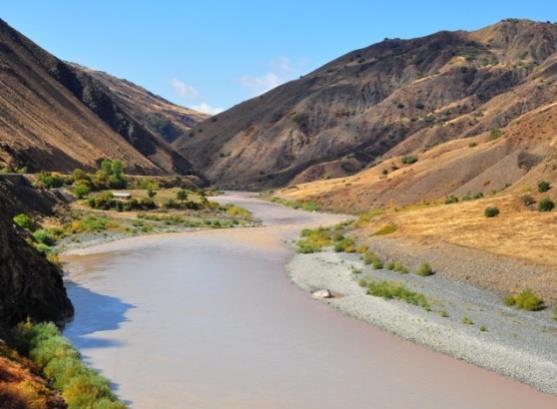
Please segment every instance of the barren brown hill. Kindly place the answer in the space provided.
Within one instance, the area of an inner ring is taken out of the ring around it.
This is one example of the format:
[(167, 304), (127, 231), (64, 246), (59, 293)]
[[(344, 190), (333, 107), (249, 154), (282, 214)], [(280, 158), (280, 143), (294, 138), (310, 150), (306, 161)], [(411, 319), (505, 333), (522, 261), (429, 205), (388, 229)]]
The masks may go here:
[(104, 72), (87, 68), (73, 63), (73, 67), (91, 76), (101, 82), (111, 94), (111, 99), (118, 102), (119, 106), (131, 117), (152, 133), (163, 138), (168, 142), (172, 142), (182, 136), (188, 135), (192, 127), (207, 119), (208, 115), (172, 103), (127, 80), (114, 77)]
[(134, 118), (108, 88), (103, 83), (87, 73), (65, 63), (50, 54), (0, 20), (0, 165), (12, 167), (27, 167), (30, 171), (43, 170), (54, 170), (67, 171), (76, 167), (91, 168), (102, 158), (123, 159), (131, 172), (156, 174), (167, 173), (192, 173), (192, 168), (188, 161), (170, 147), (163, 139), (146, 128)]
[[(493, 166), (492, 172), (506, 168), (505, 161), (521, 165), (509, 168), (510, 183), (543, 159), (547, 137), (538, 145), (536, 140), (522, 134), (519, 148), (502, 140), (486, 144), (474, 153), (466, 147), (473, 137), (483, 142), (493, 130), (493, 138), (514, 120), (553, 102), (557, 93), (554, 82), (557, 71), (557, 27), (552, 24), (510, 19), (474, 32), (440, 32), (426, 37), (409, 40), (390, 39), (346, 55), (297, 80), (285, 84), (259, 97), (243, 103), (202, 123), (193, 129), (191, 136), (182, 137), (173, 144), (215, 183), (228, 188), (254, 188), (271, 187), (348, 175), (388, 159), (429, 150), (429, 155), (439, 155), (445, 147), (435, 152), (432, 148), (454, 140), (467, 158), (455, 157), (459, 180), (453, 181), (450, 174), (440, 177), (452, 180), (435, 181), (433, 176), (413, 190), (421, 193), (448, 183), (455, 189), (477, 189), (478, 179), (469, 186), (463, 186)], [(446, 186), (431, 194), (438, 197), (447, 191)], [(409, 194), (405, 201), (412, 201), (420, 195)]]

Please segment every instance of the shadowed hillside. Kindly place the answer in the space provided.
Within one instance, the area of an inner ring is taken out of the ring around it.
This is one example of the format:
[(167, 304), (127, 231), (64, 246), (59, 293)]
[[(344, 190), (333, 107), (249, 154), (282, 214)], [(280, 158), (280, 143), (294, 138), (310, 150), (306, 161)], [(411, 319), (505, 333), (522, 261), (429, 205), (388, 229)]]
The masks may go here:
[[(184, 157), (176, 152), (156, 133), (145, 124), (138, 117), (109, 86), (86, 71), (65, 63), (42, 49), (0, 20), (0, 165), (15, 168), (25, 167), (31, 171), (44, 170), (54, 170), (67, 171), (77, 167), (93, 169), (101, 158), (117, 158), (125, 161), (130, 172), (155, 174), (170, 173), (190, 174), (193, 168)], [(182, 115), (183, 109), (177, 109), (177, 115)], [(142, 105), (142, 109), (151, 102), (147, 101)], [(174, 107), (168, 104), (167, 109)]]
[(103, 84), (110, 93), (111, 98), (119, 104), (126, 112), (131, 117), (152, 133), (163, 138), (168, 142), (172, 142), (182, 136), (189, 134), (191, 128), (209, 117), (208, 115), (176, 105), (150, 92), (139, 86), (124, 79), (120, 79), (103, 72), (72, 64), (75, 69), (91, 76)]

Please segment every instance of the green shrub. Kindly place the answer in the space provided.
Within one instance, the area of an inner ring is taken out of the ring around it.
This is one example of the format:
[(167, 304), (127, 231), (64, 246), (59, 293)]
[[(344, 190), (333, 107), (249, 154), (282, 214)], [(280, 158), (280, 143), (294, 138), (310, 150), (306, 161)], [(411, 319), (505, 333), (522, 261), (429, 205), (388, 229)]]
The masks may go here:
[(380, 260), (378, 259), (373, 261), (372, 265), (374, 269), (382, 269), (383, 267), (383, 262)]
[(368, 289), (367, 294), (387, 299), (397, 299), (406, 301), (407, 303), (429, 309), (430, 305), (426, 297), (422, 294), (407, 289), (404, 285), (389, 281), (373, 281), (368, 283)]
[(431, 267), (428, 263), (422, 263), (418, 268), (416, 272), (417, 275), (424, 276), (430, 276), (434, 274), (434, 273)]
[(184, 202), (188, 197), (188, 193), (187, 191), (183, 189), (179, 189), (176, 193), (176, 199), (181, 202)]
[(355, 244), (353, 240), (348, 238), (343, 238), (343, 239), (335, 243), (334, 249), (336, 252), (340, 252), (353, 253), (356, 251)]
[(36, 243), (34, 246), (37, 250), (45, 255), (51, 255), (55, 254), (55, 249), (50, 246), (46, 244), (42, 243)]
[(54, 324), (50, 323), (40, 324), (34, 324), (27, 322), (18, 325), (13, 332), (13, 337), (19, 352), (27, 356), (36, 363), (50, 380), (55, 388), (59, 390), (69, 409), (83, 409), (87, 408), (98, 409), (125, 409), (125, 404), (119, 400), (112, 391), (108, 380), (95, 371), (89, 368), (82, 362), (80, 354), (70, 343), (67, 339), (62, 336)]
[(458, 203), (459, 201), (458, 197), (457, 197), (453, 195), (448, 195), (445, 201), (445, 204), (451, 204)]
[(503, 134), (503, 133), (499, 128), (495, 128), (491, 130), (490, 133), (488, 140), (495, 140), (502, 136)]
[(474, 325), (474, 323), (469, 317), (465, 316), (464, 318), (463, 316), (462, 322), (463, 324), (468, 325)]
[(392, 270), (398, 272), (402, 274), (408, 274), (409, 272), (409, 270), (401, 263), (397, 261), (392, 264), (392, 268), (389, 270)]
[(147, 177), (143, 177), (145, 178), (141, 178), (137, 183), (137, 187), (140, 189), (149, 190), (157, 191), (156, 190), (160, 189), (160, 185), (157, 181)]
[(61, 175), (48, 172), (40, 172), (37, 176), (37, 185), (44, 188), (49, 189), (54, 188), (58, 188), (63, 186), (65, 182), (65, 178)]
[(321, 251), (325, 247), (332, 245), (331, 233), (330, 229), (321, 227), (317, 229), (304, 229), (301, 234), (302, 239), (297, 242), (298, 252), (301, 253), (312, 253)]
[(39, 227), (33, 218), (32, 219), (29, 215), (22, 213), (13, 217), (13, 220), (15, 224), (21, 228), (22, 228), (31, 232), (37, 229)]
[(538, 210), (541, 212), (551, 212), (554, 208), (555, 207), (555, 203), (549, 198), (543, 198), (538, 204)]
[(395, 267), (395, 262), (391, 262), (393, 261), (387, 263), (386, 268), (389, 270), (394, 271)]
[(485, 332), (487, 331), (487, 327), (485, 325), (481, 325), (479, 328), (479, 329), (481, 332)]
[(224, 207), (228, 216), (234, 217), (238, 217), (246, 219), (251, 219), (252, 217), (252, 213), (248, 210), (242, 207), (233, 204), (229, 204)]
[(545, 307), (543, 300), (533, 293), (530, 289), (526, 289), (520, 293), (512, 295), (505, 297), (504, 301), (505, 305), (509, 306), (513, 306), (519, 309), (530, 311), (538, 311), (544, 309)]
[(92, 189), (90, 183), (87, 182), (83, 180), (80, 180), (74, 184), (73, 192), (78, 199), (82, 199), (86, 197), (91, 191)]
[(37, 229), (33, 234), (33, 238), (34, 238), (36, 242), (41, 243), (47, 246), (52, 246), (54, 245), (56, 240), (50, 231), (45, 229)]
[(75, 220), (67, 226), (66, 225), (66, 230), (70, 233), (95, 232), (100, 232), (105, 230), (109, 227), (109, 223), (108, 218), (91, 215), (87, 215), (81, 219)]
[(308, 202), (302, 202), (300, 205), (300, 206), (303, 210), (310, 211), (319, 211), (320, 207), (319, 206), (316, 202), (310, 201), (306, 201)]
[(542, 193), (546, 192), (551, 189), (551, 185), (548, 181), (542, 180), (540, 181), (539, 181), (537, 186), (538, 188), (538, 192)]
[(485, 217), (490, 218), (498, 216), (500, 212), (498, 208), (496, 207), (487, 207), (486, 209), (485, 207), (484, 213)]
[(557, 306), (554, 307), (553, 316), (553, 318), (556, 322), (557, 320)]
[(111, 209), (115, 207), (116, 200), (111, 192), (104, 192), (88, 199), (88, 205), (93, 208), (107, 210)]
[(448, 318), (449, 316), (448, 312), (445, 310), (441, 310), (440, 312), (440, 316), (444, 318)]
[(404, 164), (412, 164), (418, 161), (418, 159), (416, 156), (408, 155), (401, 158), (401, 162)]

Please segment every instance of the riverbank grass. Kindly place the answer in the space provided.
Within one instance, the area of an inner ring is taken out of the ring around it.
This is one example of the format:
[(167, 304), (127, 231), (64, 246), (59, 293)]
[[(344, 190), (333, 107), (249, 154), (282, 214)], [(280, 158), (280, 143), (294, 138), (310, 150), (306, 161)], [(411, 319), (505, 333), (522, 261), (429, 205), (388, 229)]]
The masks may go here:
[(504, 300), (505, 305), (509, 306), (513, 306), (518, 309), (529, 311), (538, 311), (544, 309), (545, 307), (544, 301), (531, 291), (532, 290), (527, 289), (517, 294), (507, 296)]
[(69, 409), (125, 409), (126, 405), (116, 397), (111, 388), (109, 381), (100, 374), (85, 365), (82, 360), (79, 352), (70, 343), (67, 339), (63, 337), (56, 326), (51, 323), (34, 324), (29, 321), (18, 325), (14, 330), (13, 335), (15, 345), (19, 352), (28, 357), (39, 366), (55, 388), (59, 390)]
[(426, 297), (423, 294), (409, 290), (404, 285), (391, 281), (371, 281), (367, 283), (367, 294), (383, 298), (387, 300), (394, 299), (402, 300), (410, 304), (422, 307), (427, 310), (430, 310), (430, 304)]

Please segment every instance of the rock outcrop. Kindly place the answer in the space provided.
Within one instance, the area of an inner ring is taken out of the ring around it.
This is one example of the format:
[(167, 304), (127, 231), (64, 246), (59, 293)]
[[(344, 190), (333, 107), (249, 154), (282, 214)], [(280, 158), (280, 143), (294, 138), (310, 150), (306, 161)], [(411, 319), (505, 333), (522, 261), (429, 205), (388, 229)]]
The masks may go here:
[[(35, 248), (28, 244), (12, 221), (13, 214), (19, 209), (12, 207), (19, 200), (8, 192), (13, 192), (13, 187), (7, 187), (5, 182), (0, 180), (0, 328), (8, 328), (28, 318), (38, 321), (51, 321), (61, 324), (73, 315), (73, 308), (64, 288), (61, 270), (52, 264), (39, 252)], [(35, 205), (35, 212), (48, 211), (49, 203), (53, 205), (55, 201), (50, 202), (48, 198), (41, 202), (37, 199), (40, 195), (27, 192), (27, 200)]]

